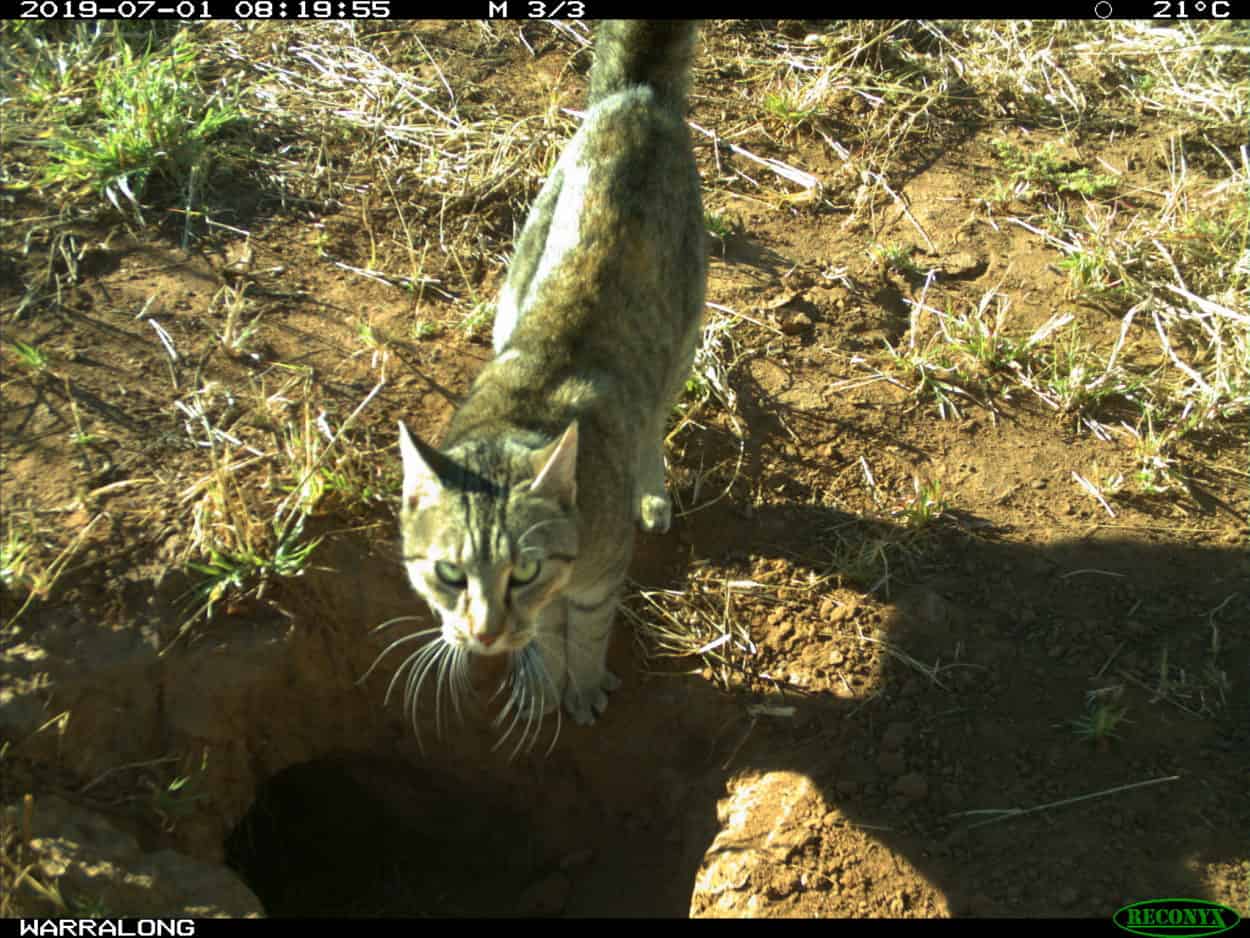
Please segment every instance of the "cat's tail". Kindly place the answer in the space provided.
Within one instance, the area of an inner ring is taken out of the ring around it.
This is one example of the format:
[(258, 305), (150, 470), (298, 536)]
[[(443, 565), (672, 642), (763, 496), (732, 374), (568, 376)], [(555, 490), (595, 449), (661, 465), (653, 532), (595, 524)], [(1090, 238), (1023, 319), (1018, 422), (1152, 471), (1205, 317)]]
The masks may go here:
[(593, 105), (604, 98), (633, 86), (644, 85), (653, 89), (657, 97), (684, 113), (696, 30), (695, 21), (652, 21), (610, 20), (598, 23), (595, 41), (595, 59), (590, 76), (589, 104)]

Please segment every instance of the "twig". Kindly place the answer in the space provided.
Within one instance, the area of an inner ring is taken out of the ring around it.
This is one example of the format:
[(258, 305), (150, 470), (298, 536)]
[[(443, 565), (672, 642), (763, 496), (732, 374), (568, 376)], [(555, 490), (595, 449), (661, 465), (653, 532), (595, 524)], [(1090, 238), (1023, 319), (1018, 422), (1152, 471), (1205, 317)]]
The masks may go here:
[[(736, 144), (727, 143), (728, 148), (734, 153), (769, 169), (777, 175), (807, 190), (814, 190), (818, 193), (824, 188), (819, 178), (774, 159), (758, 157)], [(687, 121), (690, 127), (712, 140), (719, 146), (723, 143), (715, 133), (704, 128), (692, 121)]]
[(911, 212), (905, 201), (892, 189), (881, 174), (871, 171), (867, 171), (868, 175), (880, 185), (899, 207), (909, 221), (916, 229), (925, 241), (931, 253), (936, 255), (940, 252), (923, 227)]
[(1126, 791), (1178, 780), (1181, 776), (1175, 775), (1148, 780), (1036, 806), (1031, 808), (989, 809), (979, 809), (949, 814), (948, 817), (961, 817), (973, 815), (995, 815), (971, 825), (966, 829), (971, 829), (1047, 810)]

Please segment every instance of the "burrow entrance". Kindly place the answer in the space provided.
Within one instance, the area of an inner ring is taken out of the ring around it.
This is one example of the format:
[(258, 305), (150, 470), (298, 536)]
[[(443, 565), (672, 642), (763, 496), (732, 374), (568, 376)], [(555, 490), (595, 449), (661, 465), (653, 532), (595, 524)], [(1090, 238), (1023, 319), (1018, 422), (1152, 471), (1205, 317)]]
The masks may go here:
[(644, 745), (654, 717), (608, 732), (606, 727), (568, 730), (552, 756), (491, 757), (439, 754), (428, 740), (421, 758), (344, 756), (303, 763), (280, 772), (261, 786), (248, 813), (227, 838), (227, 862), (256, 894), (270, 916), (688, 916), (696, 869), (716, 832), (714, 805), (723, 783), (718, 772), (698, 782), (687, 777), (670, 744), (683, 745), (684, 736), (669, 733), (669, 746)]
[[(269, 916), (571, 915), (602, 916), (688, 916), (697, 867), (717, 831), (715, 808), (725, 784), (716, 746), (732, 704), (710, 686), (674, 677), (644, 677), (623, 630), (615, 639), (610, 665), (626, 679), (600, 723), (585, 729), (564, 719), (555, 748), (544, 756), (554, 731), (549, 717), (535, 746), (510, 759), (511, 742), (492, 752), (500, 737), (484, 706), (467, 706), (463, 721), (449, 719), (441, 738), (435, 726), (433, 700), (421, 708), (422, 746), (396, 703), (373, 712), (389, 729), (356, 727), (364, 751), (350, 752), (353, 722), (372, 718), (325, 694), (331, 683), (316, 670), (316, 707), (293, 704), (286, 683), (266, 713), (299, 722), (329, 720), (328, 753), (284, 768), (259, 785), (248, 812), (227, 837), (227, 860), (264, 904)], [(360, 583), (337, 577), (310, 591), (322, 618), (360, 616), (359, 599), (368, 596), (370, 623), (411, 612), (413, 603), (405, 584), (380, 584), (362, 574)], [(352, 684), (344, 693), (359, 694), (354, 680), (372, 664), (374, 651), (341, 645)], [(373, 682), (379, 695), (403, 656), (396, 652), (377, 669)], [(640, 551), (634, 569), (665, 560), (662, 550)], [(334, 651), (314, 650), (300, 660), (337, 660)], [(293, 733), (292, 726), (268, 726), (267, 738)], [(338, 569), (358, 570), (345, 560)]]
[(501, 915), (525, 910), (525, 889), (544, 874), (544, 858), (522, 812), (508, 805), (506, 797), (484, 798), (453, 786), (447, 778), (421, 777), (402, 763), (343, 758), (306, 763), (283, 771), (263, 786), (251, 809), (227, 840), (227, 860), (260, 898), (270, 916), (352, 916)]

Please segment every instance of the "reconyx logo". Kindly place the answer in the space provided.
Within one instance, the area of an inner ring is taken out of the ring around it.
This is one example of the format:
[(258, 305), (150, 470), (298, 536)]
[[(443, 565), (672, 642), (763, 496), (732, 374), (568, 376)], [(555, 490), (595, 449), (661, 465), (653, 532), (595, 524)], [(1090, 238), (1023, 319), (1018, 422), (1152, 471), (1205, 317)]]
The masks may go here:
[(1219, 934), (1233, 928), (1240, 920), (1240, 916), (1228, 907), (1209, 901), (1194, 899), (1171, 898), (1140, 901), (1119, 909), (1113, 917), (1113, 922), (1122, 929), (1134, 934), (1155, 938), (1159, 936), (1189, 938)]

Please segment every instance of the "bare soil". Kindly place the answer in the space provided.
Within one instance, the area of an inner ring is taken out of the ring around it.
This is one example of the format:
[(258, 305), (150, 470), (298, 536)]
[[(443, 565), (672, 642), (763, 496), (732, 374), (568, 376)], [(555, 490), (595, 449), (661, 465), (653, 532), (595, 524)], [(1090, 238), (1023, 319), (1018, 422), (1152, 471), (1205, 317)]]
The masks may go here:
[[(709, 207), (741, 223), (724, 241), (711, 239), (710, 301), (748, 315), (733, 330), (745, 357), (732, 374), (744, 444), (740, 465), (732, 418), (709, 406), (671, 442), (672, 486), (686, 512), (666, 537), (639, 537), (633, 578), (641, 590), (687, 590), (691, 602), (725, 606), (716, 584), (740, 580), (727, 613), (747, 628), (757, 654), (726, 678), (696, 659), (649, 659), (623, 622), (611, 658), (624, 684), (595, 728), (547, 728), (535, 750), (510, 760), (483, 708), (437, 734), (430, 709), (421, 711), (421, 747), (395, 696), (382, 703), (400, 651), (360, 681), (386, 643), (429, 622), (398, 565), (391, 502), (329, 502), (307, 532), (323, 536), (308, 570), (184, 627), (196, 574), (186, 566), (188, 487), (212, 472), (192, 418), (172, 405), (198, 387), (215, 422), (243, 439), (277, 439), (296, 406), (264, 425), (253, 402), (285, 391), (292, 364), (309, 369), (319, 409), (335, 428), (386, 378), (353, 426), (352, 444), (380, 492), (395, 493), (395, 420), (433, 439), (490, 351), (485, 339), (453, 327), (415, 339), (414, 310), (431, 319), (462, 316), (463, 277), (491, 298), (520, 210), (513, 205), (415, 206), (406, 220), (416, 243), (433, 245), (468, 212), (487, 213), (490, 240), (477, 257), (429, 252), (424, 272), (443, 288), (414, 294), (327, 264), (325, 253), (374, 269), (399, 256), (400, 218), (384, 209), (287, 207), (246, 191), (230, 224), (252, 232), (247, 317), (261, 316), (255, 358), (223, 353), (221, 291), (243, 241), (220, 233), (185, 250), (177, 223), (139, 233), (83, 224), (78, 280), (56, 310), (3, 324), (5, 347), (22, 340), (48, 351), (48, 372), (29, 376), (6, 356), (0, 423), (4, 512), (35, 522), (51, 556), (89, 529), (54, 588), (3, 632), (4, 678), (0, 707), (5, 801), (58, 794), (111, 818), (151, 850), (163, 846), (234, 867), (273, 914), (453, 914), (915, 916), (1108, 916), (1127, 902), (1174, 895), (1215, 899), (1246, 912), (1250, 819), (1250, 606), (1245, 475), (1245, 427), (1191, 444), (1190, 494), (1117, 502), (1113, 519), (1070, 476), (1104, 454), (1106, 445), (1032, 399), (942, 418), (889, 381), (868, 382), (853, 360), (903, 336), (914, 284), (870, 258), (868, 244), (918, 241), (914, 225), (896, 209), (867, 218), (850, 210), (856, 183), (818, 138), (772, 135), (750, 145), (830, 181), (827, 203), (738, 194), (719, 184), (735, 157), (696, 137)], [(991, 176), (990, 129), (971, 127), (918, 164), (904, 188), (913, 215), (948, 257), (973, 259), (927, 289), (930, 305), (974, 303), (991, 285), (1011, 294), (1022, 330), (1070, 304), (1095, 341), (1114, 341), (1119, 319), (1065, 300), (1066, 278), (1020, 229), (971, 224), (972, 196)], [(581, 104), (588, 54), (552, 35), (489, 38), (470, 24), (411, 23), (450, 84), (519, 114)], [(745, 822), (727, 810), (734, 792), (755, 784), (747, 812), (787, 834), (734, 884), (696, 882), (721, 829)], [(1166, 129), (1143, 121), (1091, 153), (1138, 166), (1146, 183)], [(891, 510), (909, 504), (916, 478), (939, 481), (949, 510), (917, 531)], [(704, 126), (723, 125), (736, 100), (701, 65), (691, 119)], [(1096, 739), (1074, 730), (1092, 692), (1112, 688), (1126, 719)], [(0, 249), (9, 272), (64, 262), (9, 239)], [(356, 330), (364, 313), (389, 357), (384, 367)], [(986, 810), (1055, 806), (977, 827)], [(730, 33), (709, 29), (701, 55), (712, 64)], [(235, 485), (267, 486), (264, 471), (239, 468)], [(863, 583), (847, 567), (857, 550), (874, 573)], [(18, 276), (0, 282), (6, 308), (21, 295)], [(22, 195), (12, 210), (33, 218), (47, 208)], [(6, 622), (26, 597), (15, 589), (3, 595)], [(160, 323), (178, 354), (173, 362), (149, 320)], [(395, 615), (418, 619), (373, 632)]]

